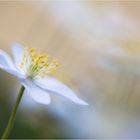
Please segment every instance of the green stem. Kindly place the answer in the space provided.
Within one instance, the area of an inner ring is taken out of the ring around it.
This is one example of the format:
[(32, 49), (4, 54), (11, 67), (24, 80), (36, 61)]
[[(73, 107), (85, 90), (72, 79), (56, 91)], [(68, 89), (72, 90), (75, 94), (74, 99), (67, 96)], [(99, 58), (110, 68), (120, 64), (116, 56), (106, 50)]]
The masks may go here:
[(14, 106), (12, 111), (10, 117), (8, 124), (4, 132), (4, 134), (3, 134), (1, 139), (7, 139), (10, 134), (11, 131), (14, 125), (14, 124), (16, 117), (17, 111), (21, 100), (25, 89), (24, 86), (22, 86), (19, 92), (16, 102), (15, 106)]

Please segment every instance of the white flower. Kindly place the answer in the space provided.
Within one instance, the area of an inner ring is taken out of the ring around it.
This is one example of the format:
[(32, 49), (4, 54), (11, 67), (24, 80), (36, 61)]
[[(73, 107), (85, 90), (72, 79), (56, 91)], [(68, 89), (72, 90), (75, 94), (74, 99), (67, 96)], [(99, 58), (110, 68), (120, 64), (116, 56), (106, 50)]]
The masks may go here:
[(60, 95), (69, 99), (75, 103), (79, 104), (80, 105), (88, 105), (87, 103), (76, 96), (71, 89), (70, 89), (59, 81), (49, 75), (54, 71), (57, 66), (58, 65), (56, 61), (52, 60), (51, 60), (49, 56), (45, 54), (40, 55), (34, 48), (25, 48), (22, 46), (16, 43), (15, 42), (12, 46), (12, 50), (14, 58), (14, 63), (7, 53), (1, 50), (0, 51), (0, 68), (9, 73), (17, 77), (21, 83), (34, 100), (40, 103), (45, 104), (50, 104), (51, 100), (49, 93), (55, 93), (56, 95)]

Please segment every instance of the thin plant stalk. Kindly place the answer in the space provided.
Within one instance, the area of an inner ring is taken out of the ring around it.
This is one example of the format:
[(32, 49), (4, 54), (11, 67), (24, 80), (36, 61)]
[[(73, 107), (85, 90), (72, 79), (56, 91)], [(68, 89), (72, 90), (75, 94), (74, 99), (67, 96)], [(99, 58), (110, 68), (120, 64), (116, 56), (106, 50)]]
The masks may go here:
[(19, 105), (21, 101), (25, 88), (23, 85), (20, 90), (15, 104), (11, 113), (7, 126), (3, 134), (1, 139), (7, 139), (9, 136), (14, 125), (16, 117), (17, 111), (19, 107)]

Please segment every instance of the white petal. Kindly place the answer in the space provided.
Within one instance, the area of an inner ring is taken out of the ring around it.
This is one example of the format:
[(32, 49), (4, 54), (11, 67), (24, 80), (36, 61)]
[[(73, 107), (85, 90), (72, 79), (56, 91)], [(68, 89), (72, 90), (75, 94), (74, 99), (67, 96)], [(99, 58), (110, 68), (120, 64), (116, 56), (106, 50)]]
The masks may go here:
[(5, 71), (16, 77), (21, 79), (25, 79), (26, 78), (25, 75), (23, 75), (16, 70), (10, 69), (11, 68), (2, 67), (0, 64), (0, 68)]
[(12, 50), (15, 62), (17, 69), (20, 70), (21, 73), (24, 74), (27, 72), (25, 70), (20, 68), (20, 66), (24, 53), (24, 46), (21, 45), (17, 43), (13, 43), (12, 46)]
[(32, 81), (33, 80), (27, 79), (25, 80), (21, 80), (21, 82), (25, 87), (27, 91), (34, 100), (39, 103), (44, 104), (50, 104), (51, 100), (50, 95), (44, 90), (35, 85)]
[(72, 90), (63, 84), (59, 81), (54, 78), (50, 77), (46, 77), (46, 78), (39, 79), (34, 81), (38, 86), (52, 92), (58, 94), (56, 95), (61, 95), (65, 97), (78, 104), (83, 105), (88, 105), (87, 103), (76, 96)]
[(10, 69), (15, 69), (15, 67), (11, 59), (7, 53), (1, 50), (0, 51), (0, 65), (3, 67), (12, 68)]
[(13, 43), (12, 45), (12, 49), (13, 55), (15, 60), (16, 66), (19, 66), (22, 60), (23, 54), (24, 56), (24, 47), (21, 45), (17, 43)]
[(0, 51), (0, 68), (5, 71), (17, 77), (23, 78), (24, 76), (19, 73), (15, 67), (12, 61), (12, 60), (7, 53), (1, 50)]

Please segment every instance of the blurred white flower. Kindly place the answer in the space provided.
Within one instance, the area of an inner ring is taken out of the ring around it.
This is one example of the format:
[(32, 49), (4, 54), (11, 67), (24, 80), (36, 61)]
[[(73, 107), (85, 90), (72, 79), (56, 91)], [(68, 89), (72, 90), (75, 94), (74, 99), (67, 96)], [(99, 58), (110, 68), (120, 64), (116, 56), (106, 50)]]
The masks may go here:
[(5, 71), (17, 77), (21, 83), (26, 89), (33, 99), (38, 102), (44, 104), (50, 104), (51, 100), (49, 93), (48, 95), (49, 92), (54, 93), (56, 93), (56, 95), (60, 95), (65, 97), (69, 99), (75, 103), (81, 105), (88, 105), (87, 103), (76, 96), (73, 91), (59, 81), (49, 75), (54, 71), (57, 66), (58, 65), (56, 61), (50, 59), (50, 57), (46, 54), (38, 54), (34, 48), (24, 48), (22, 45), (15, 43), (12, 46), (12, 50), (14, 58), (14, 63), (7, 53), (1, 50), (0, 51), (0, 68)]

